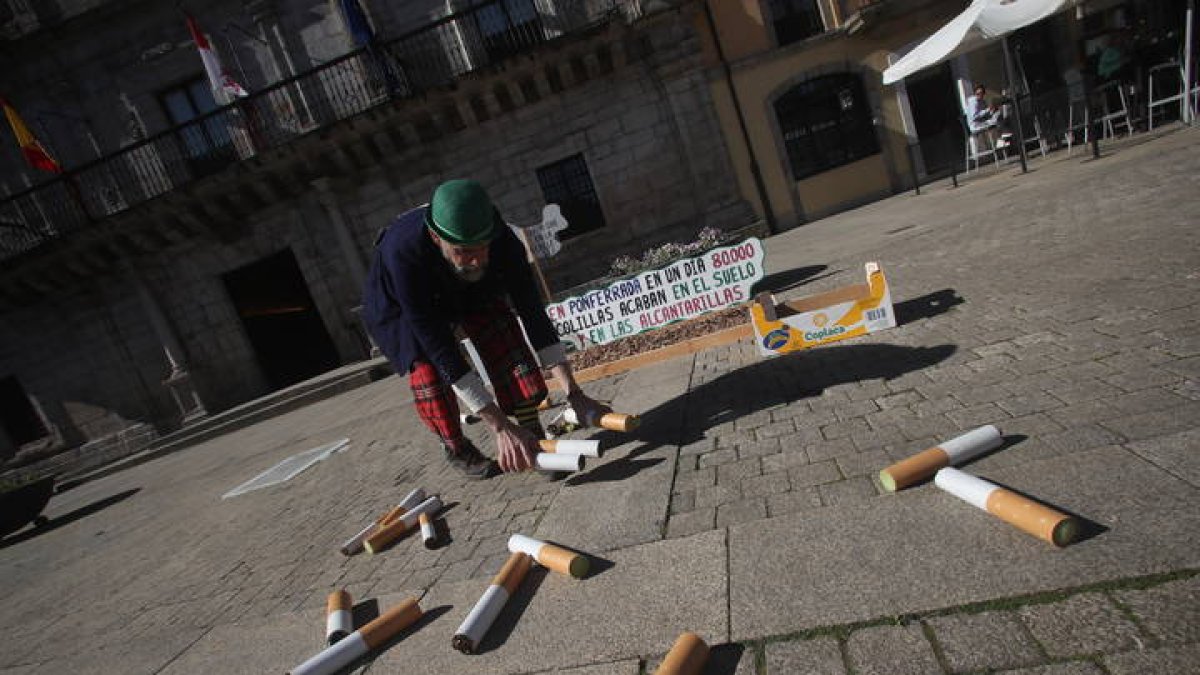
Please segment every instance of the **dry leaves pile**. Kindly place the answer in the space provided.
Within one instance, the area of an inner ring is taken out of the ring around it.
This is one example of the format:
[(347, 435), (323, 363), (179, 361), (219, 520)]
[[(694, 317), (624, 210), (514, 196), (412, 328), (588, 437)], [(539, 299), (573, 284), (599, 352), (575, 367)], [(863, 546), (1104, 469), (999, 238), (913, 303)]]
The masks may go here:
[(672, 324), (659, 329), (622, 338), (613, 342), (595, 346), (570, 354), (569, 359), (574, 372), (656, 349), (735, 326), (749, 321), (748, 313), (742, 305), (703, 315), (693, 319)]

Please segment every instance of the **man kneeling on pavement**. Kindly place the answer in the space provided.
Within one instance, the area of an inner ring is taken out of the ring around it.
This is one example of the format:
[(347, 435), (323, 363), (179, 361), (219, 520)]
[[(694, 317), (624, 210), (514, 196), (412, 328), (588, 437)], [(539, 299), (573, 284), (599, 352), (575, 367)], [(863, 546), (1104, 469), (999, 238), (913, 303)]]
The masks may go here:
[[(566, 391), (568, 402), (581, 419), (591, 419), (609, 410), (582, 392), (575, 379), (563, 346), (544, 309), (523, 246), (495, 208), (482, 185), (472, 180), (451, 180), (437, 187), (429, 204), (401, 214), (380, 234), (364, 291), (364, 318), (369, 331), (398, 373), (407, 373), (417, 413), (426, 426), (440, 438), (447, 461), (473, 479), (492, 476), (495, 466), (463, 435), (458, 399), (471, 414), (483, 419), (494, 435), (498, 467), (506, 473), (530, 469), (544, 434), (536, 409), (548, 393), (539, 365), (549, 370)], [(470, 338), (494, 388), (495, 399), (459, 349), (459, 336)], [(531, 354), (516, 318), (520, 318), (538, 357)]]

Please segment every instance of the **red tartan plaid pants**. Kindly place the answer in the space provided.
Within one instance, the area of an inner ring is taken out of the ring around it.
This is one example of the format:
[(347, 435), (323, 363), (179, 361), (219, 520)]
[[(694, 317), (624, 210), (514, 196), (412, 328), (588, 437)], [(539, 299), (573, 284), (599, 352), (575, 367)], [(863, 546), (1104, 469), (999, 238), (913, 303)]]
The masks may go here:
[[(484, 309), (467, 315), (458, 325), (471, 340), (486, 370), (500, 409), (507, 415), (513, 415), (516, 406), (540, 403), (547, 395), (546, 383), (538, 365), (527, 344), (511, 308), (503, 298), (498, 298)], [(455, 447), (463, 438), (458, 400), (451, 386), (443, 380), (435, 367), (427, 361), (417, 359), (409, 372), (409, 382), (418, 415), (427, 427), (445, 443)]]

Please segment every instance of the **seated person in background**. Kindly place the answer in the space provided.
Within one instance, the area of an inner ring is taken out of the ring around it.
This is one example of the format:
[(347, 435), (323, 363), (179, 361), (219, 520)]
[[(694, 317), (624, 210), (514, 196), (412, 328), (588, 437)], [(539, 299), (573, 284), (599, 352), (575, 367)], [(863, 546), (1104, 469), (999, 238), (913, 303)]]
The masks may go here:
[(1001, 109), (996, 103), (989, 104), (986, 99), (986, 87), (979, 83), (974, 90), (974, 95), (967, 100), (967, 115), (969, 128), (972, 134), (986, 133), (995, 148), (1002, 149), (1008, 145), (1008, 140), (999, 136), (997, 127), (1001, 120)]

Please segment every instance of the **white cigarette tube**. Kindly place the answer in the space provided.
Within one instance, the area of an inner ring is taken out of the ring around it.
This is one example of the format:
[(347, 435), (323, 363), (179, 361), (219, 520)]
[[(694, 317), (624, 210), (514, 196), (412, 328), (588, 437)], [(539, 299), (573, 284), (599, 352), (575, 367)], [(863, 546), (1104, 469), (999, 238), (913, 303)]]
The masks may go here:
[(386, 612), (361, 628), (289, 671), (288, 675), (333, 675), (342, 669), (373, 650), (378, 648), (421, 618), (423, 612), (415, 599), (410, 598)]
[(433, 549), (436, 545), (436, 531), (432, 519), (428, 513), (422, 513), (419, 517), (419, 521), (422, 538), (424, 545), (427, 549)]
[(541, 452), (536, 454), (535, 459), (535, 465), (537, 469), (544, 471), (559, 471), (576, 472), (581, 471), (584, 467), (584, 458), (580, 455), (573, 455)]
[(587, 457), (600, 458), (600, 453), (599, 448), (600, 442), (597, 440), (540, 440), (539, 444), (543, 452), (549, 453), (579, 455)]
[(1003, 444), (1003, 438), (999, 429), (993, 425), (986, 425), (973, 430), (896, 463), (882, 470), (879, 475), (880, 481), (885, 489), (892, 492), (907, 487), (931, 476), (943, 467), (960, 464)]
[(364, 541), (372, 534), (417, 505), (426, 498), (425, 491), (421, 488), (417, 488), (409, 492), (400, 503), (383, 516), (368, 525), (344, 543), (339, 549), (344, 555), (351, 556), (362, 550)]
[(1078, 523), (1074, 518), (987, 481), (948, 466), (938, 471), (935, 477), (935, 484), (943, 490), (963, 500), (1032, 535), (1061, 547), (1073, 541), (1078, 533)]
[(551, 544), (520, 534), (513, 534), (508, 541), (508, 549), (512, 552), (521, 552), (530, 556), (543, 566), (558, 573), (582, 579), (588, 572), (591, 563), (587, 557), (564, 548)]
[(350, 594), (344, 590), (339, 590), (331, 593), (327, 599), (326, 637), (327, 645), (332, 645), (343, 639), (353, 631), (352, 612), (352, 600)]
[(700, 675), (709, 656), (709, 647), (699, 636), (691, 632), (681, 634), (656, 671), (654, 675)]
[(443, 507), (439, 496), (430, 497), (385, 526), (373, 533), (365, 539), (363, 546), (369, 553), (375, 554), (407, 532), (417, 526), (421, 513), (435, 514)]
[(513, 552), (491, 584), (456, 631), (452, 639), (452, 646), (457, 650), (466, 654), (472, 654), (476, 652), (484, 636), (509, 599), (516, 591), (532, 564), (532, 558), (525, 553)]

